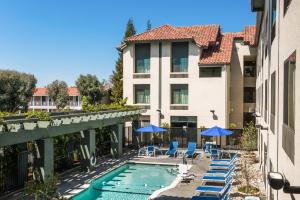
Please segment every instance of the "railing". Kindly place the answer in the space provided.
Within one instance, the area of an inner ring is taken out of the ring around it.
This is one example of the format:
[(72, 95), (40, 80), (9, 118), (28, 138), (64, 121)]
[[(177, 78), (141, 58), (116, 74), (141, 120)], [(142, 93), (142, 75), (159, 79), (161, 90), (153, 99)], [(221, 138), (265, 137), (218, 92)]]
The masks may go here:
[[(140, 146), (151, 144), (152, 144), (165, 147), (169, 147), (170, 141), (177, 140), (180, 148), (186, 148), (188, 143), (188, 142), (192, 141), (197, 143), (197, 148), (203, 148), (205, 142), (208, 141), (212, 141), (214, 137), (205, 136), (201, 136), (200, 132), (204, 130), (205, 129), (196, 128), (192, 128), (182, 129), (184, 128), (170, 127), (172, 128), (168, 128), (166, 132), (160, 133), (144, 133), (142, 134), (135, 132), (133, 134), (134, 137), (138, 137), (138, 141)], [(222, 143), (222, 147), (227, 146), (228, 148), (235, 149), (240, 149), (240, 138), (242, 134), (242, 129), (230, 129), (234, 132), (231, 136), (226, 136), (226, 144)], [(218, 137), (217, 139), (218, 143), (220, 140)]]

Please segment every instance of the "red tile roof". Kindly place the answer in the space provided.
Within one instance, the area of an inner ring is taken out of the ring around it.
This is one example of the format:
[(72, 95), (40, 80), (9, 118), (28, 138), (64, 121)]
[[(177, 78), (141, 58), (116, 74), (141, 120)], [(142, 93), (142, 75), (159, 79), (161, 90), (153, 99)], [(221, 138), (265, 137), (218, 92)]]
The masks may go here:
[(216, 44), (211, 46), (207, 49), (204, 49), (201, 56), (199, 63), (200, 65), (221, 64), (229, 64), (231, 61), (232, 48), (233, 44), (234, 34), (230, 33), (226, 34), (224, 34), (220, 35), (218, 39)]
[[(255, 39), (255, 26), (246, 26), (243, 32), (229, 33), (221, 33), (219, 25), (190, 26), (173, 27), (170, 25), (165, 25), (134, 36), (125, 39), (125, 43), (134, 42), (148, 41), (175, 40), (192, 40), (198, 45), (204, 47), (203, 52), (199, 61), (199, 65), (220, 64), (228, 64), (231, 62), (231, 58), (234, 39), (239, 39), (244, 40), (245, 44), (254, 45)], [(123, 44), (118, 48), (122, 49), (127, 44)]]
[(244, 41), (246, 44), (253, 45), (255, 44), (255, 40), (256, 26), (246, 26), (244, 30)]
[[(44, 88), (35, 88), (35, 90), (33, 96), (48, 96), (47, 92), (47, 88), (43, 87)], [(78, 96), (80, 95), (79, 92), (76, 87), (70, 87), (69, 89), (68, 87), (68, 92), (69, 96)]]
[(75, 87), (70, 87), (69, 86), (68, 91), (69, 96), (79, 96), (80, 94), (77, 88)]
[(203, 46), (208, 46), (210, 42), (214, 42), (215, 41), (217, 36), (220, 29), (220, 25), (193, 26), (173, 27), (170, 25), (165, 25), (151, 30), (125, 39), (125, 42), (149, 41), (172, 40), (184, 40), (182, 39), (190, 40), (194, 40), (198, 45)]
[(35, 88), (33, 96), (47, 96), (47, 89), (45, 88)]

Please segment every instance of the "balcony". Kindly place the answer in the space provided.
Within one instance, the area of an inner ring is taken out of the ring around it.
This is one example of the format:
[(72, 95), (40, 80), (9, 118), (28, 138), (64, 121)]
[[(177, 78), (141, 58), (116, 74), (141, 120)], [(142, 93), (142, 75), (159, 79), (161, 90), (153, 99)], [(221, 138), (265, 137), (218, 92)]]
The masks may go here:
[(251, 8), (252, 12), (263, 11), (264, 11), (265, 3), (265, 1), (263, 0), (251, 0)]

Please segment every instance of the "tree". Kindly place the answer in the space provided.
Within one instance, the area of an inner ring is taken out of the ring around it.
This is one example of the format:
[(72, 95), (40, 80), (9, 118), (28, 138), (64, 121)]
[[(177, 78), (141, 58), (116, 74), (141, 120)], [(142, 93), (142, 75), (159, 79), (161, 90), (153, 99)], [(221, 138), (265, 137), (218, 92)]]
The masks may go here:
[(68, 91), (68, 87), (66, 83), (67, 82), (56, 80), (47, 86), (48, 95), (50, 99), (52, 99), (58, 109), (62, 109), (66, 107), (68, 103), (69, 98)]
[(243, 130), (243, 133), (241, 138), (241, 142), (242, 148), (248, 151), (255, 150), (257, 147), (257, 135), (256, 128), (253, 121), (252, 121), (247, 124), (246, 125)]
[(96, 104), (100, 103), (102, 95), (101, 92), (102, 85), (101, 83), (95, 75), (88, 74), (86, 75), (80, 75), (78, 79), (76, 81), (76, 85), (79, 91), (82, 96), (86, 96), (87, 99), (89, 104)]
[(147, 26), (146, 31), (150, 31), (152, 29), (152, 25), (150, 20), (147, 21)]
[[(118, 102), (123, 99), (123, 58), (122, 53), (119, 53), (119, 56), (117, 60), (115, 65), (115, 69), (111, 78), (112, 85), (111, 92), (111, 100), (114, 102)], [(123, 42), (125, 38), (132, 36), (136, 34), (136, 31), (132, 19), (129, 19), (127, 23), (126, 29), (123, 40), (122, 42)]]
[(29, 102), (33, 94), (37, 81), (35, 77), (31, 74), (21, 73), (16, 71), (4, 70), (0, 70), (0, 111), (13, 112), (15, 112), (22, 107), (23, 108), (27, 109), (28, 105)]

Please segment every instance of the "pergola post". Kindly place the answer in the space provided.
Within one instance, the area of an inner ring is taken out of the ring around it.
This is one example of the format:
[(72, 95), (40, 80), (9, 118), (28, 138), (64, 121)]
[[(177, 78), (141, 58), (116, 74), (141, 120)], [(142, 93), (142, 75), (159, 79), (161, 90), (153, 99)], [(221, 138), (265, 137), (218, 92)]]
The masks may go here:
[[(81, 154), (81, 164), (84, 169), (90, 170), (92, 166), (91, 163), (91, 156), (92, 158), (92, 155), (94, 160), (96, 155), (95, 153), (96, 147), (95, 143), (96, 137), (96, 133), (94, 129), (91, 129), (89, 130), (82, 131), (80, 132), (81, 138), (80, 150)], [(92, 161), (93, 163), (93, 160)]]
[(39, 173), (41, 179), (44, 181), (51, 177), (53, 175), (54, 169), (54, 153), (53, 138), (48, 138), (44, 139), (41, 139), (36, 141), (35, 148), (35, 154), (34, 164)]
[(113, 125), (112, 127), (112, 131), (110, 137), (111, 135), (111, 155), (115, 158), (120, 157), (122, 155), (123, 151), (123, 129), (124, 125), (120, 123), (121, 124)]

